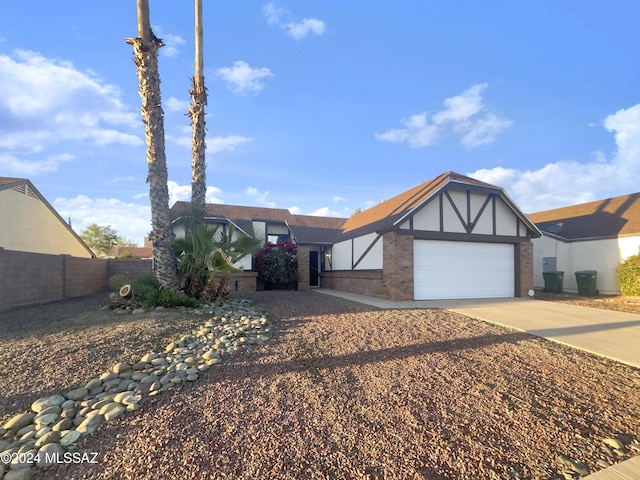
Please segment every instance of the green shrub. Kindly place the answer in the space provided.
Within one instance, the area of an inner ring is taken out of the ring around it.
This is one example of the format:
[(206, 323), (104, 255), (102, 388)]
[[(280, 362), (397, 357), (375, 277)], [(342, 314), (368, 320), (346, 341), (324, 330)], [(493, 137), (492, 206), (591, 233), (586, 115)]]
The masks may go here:
[(109, 278), (109, 284), (112, 290), (116, 292), (120, 290), (122, 286), (129, 283), (129, 278), (127, 273), (123, 274), (118, 274), (114, 275)]
[(618, 266), (616, 270), (616, 279), (623, 295), (636, 296), (640, 296), (640, 254), (629, 257), (621, 263)]
[(195, 299), (180, 293), (160, 289), (157, 279), (151, 275), (145, 275), (132, 284), (133, 292), (133, 296), (129, 302), (130, 306), (136, 308), (143, 308), (148, 310), (158, 306), (169, 308), (173, 308), (181, 306), (192, 308), (196, 308), (201, 306), (201, 302)]

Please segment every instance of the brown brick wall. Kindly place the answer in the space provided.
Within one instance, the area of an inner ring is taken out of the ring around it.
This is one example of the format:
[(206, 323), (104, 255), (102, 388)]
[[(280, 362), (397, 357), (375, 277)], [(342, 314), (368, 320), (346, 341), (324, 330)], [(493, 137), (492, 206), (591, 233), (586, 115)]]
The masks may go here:
[(363, 270), (359, 271), (336, 271), (324, 272), (320, 274), (320, 285), (323, 288), (354, 293), (382, 298), (387, 298), (385, 295), (385, 289), (383, 283), (383, 275), (382, 270)]
[(232, 292), (255, 292), (257, 284), (257, 272), (248, 272), (240, 272), (232, 277), (229, 284), (230, 290)]
[(399, 235), (394, 231), (383, 234), (383, 269), (384, 275), (383, 282), (386, 292), (385, 298), (394, 301), (398, 301), (413, 300), (414, 296), (413, 248), (413, 236), (407, 235)]
[(302, 246), (298, 245), (297, 248), (298, 274), (298, 290), (310, 290), (310, 254), (311, 247), (307, 246)]
[(388, 299), (394, 301), (413, 300), (413, 236), (399, 235), (395, 232), (388, 232), (383, 235), (383, 270), (345, 271), (324, 272), (321, 277), (321, 287), (338, 290)]
[(515, 258), (518, 263), (516, 266), (516, 286), (515, 297), (528, 297), (528, 291), (533, 288), (533, 242), (523, 242), (515, 245)]

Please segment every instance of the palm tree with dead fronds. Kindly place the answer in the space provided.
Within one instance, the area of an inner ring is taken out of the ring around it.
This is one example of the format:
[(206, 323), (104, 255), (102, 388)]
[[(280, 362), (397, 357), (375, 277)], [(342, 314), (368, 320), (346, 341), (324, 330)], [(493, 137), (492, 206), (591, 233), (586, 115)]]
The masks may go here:
[(164, 121), (160, 92), (160, 80), (158, 68), (158, 52), (163, 43), (151, 31), (148, 0), (137, 0), (138, 34), (137, 38), (129, 38), (125, 40), (133, 46), (134, 56), (139, 82), (139, 91), (142, 101), (141, 111), (147, 145), (148, 178), (152, 221), (151, 241), (152, 241), (156, 276), (161, 288), (177, 292), (180, 286), (175, 255), (172, 248), (173, 234), (169, 211), (168, 178), (165, 150)]
[(202, 0), (195, 0), (195, 49), (194, 76), (192, 80), (192, 88), (189, 92), (191, 97), (191, 103), (188, 114), (192, 122), (192, 212), (199, 217), (200, 221), (204, 221), (206, 195), (205, 126), (205, 106), (207, 102), (207, 95), (204, 83), (203, 68), (203, 39), (202, 16)]

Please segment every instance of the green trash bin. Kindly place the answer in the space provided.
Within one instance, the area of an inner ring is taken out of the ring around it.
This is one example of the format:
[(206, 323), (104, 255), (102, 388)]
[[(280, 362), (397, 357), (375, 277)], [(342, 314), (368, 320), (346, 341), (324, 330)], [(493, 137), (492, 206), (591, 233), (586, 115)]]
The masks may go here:
[(561, 293), (563, 290), (563, 279), (564, 271), (554, 271), (552, 272), (543, 272), (544, 284), (545, 282), (544, 292), (557, 293)]
[(595, 296), (598, 294), (597, 287), (597, 271), (593, 270), (587, 270), (583, 271), (579, 271), (575, 272), (576, 280), (578, 288), (578, 292), (579, 296)]

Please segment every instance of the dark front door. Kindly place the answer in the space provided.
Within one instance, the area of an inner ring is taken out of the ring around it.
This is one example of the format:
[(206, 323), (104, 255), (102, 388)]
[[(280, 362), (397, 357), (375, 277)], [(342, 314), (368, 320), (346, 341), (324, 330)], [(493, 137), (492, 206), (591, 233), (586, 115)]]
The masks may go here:
[(310, 251), (310, 266), (309, 270), (310, 272), (310, 276), (309, 283), (311, 287), (319, 287), (319, 251)]

